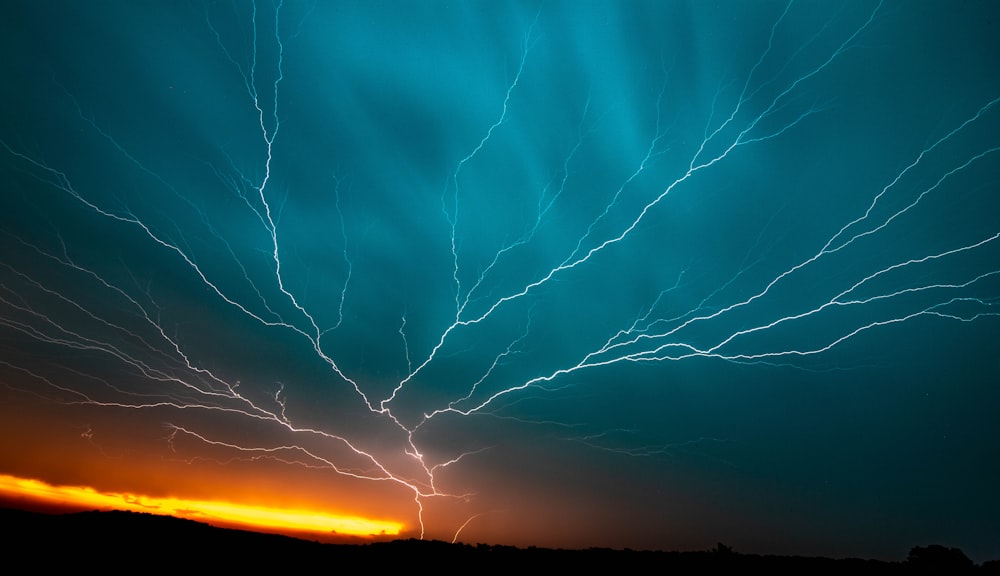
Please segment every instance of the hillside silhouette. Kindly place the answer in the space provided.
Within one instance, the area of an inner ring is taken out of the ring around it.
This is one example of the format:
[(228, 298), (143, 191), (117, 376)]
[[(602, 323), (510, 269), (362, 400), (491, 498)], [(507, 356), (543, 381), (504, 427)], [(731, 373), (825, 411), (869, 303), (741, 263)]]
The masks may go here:
[(198, 565), (231, 568), (279, 568), (284, 571), (301, 567), (325, 567), (334, 573), (348, 567), (410, 568), (422, 566), (450, 573), (488, 566), (492, 569), (550, 565), (561, 570), (596, 566), (613, 567), (616, 572), (636, 570), (674, 573), (851, 574), (1000, 574), (1000, 562), (993, 561), (977, 566), (959, 549), (935, 545), (913, 548), (907, 558), (896, 562), (855, 558), (841, 559), (813, 557), (742, 554), (721, 543), (711, 550), (682, 552), (621, 550), (598, 548), (575, 550), (480, 544), (472, 545), (410, 539), (360, 544), (328, 544), (280, 535), (215, 527), (195, 521), (146, 513), (118, 511), (94, 511), (52, 514), (5, 508), (0, 510), (7, 561), (27, 560), (45, 564), (69, 562), (78, 567), (150, 566), (188, 569)]

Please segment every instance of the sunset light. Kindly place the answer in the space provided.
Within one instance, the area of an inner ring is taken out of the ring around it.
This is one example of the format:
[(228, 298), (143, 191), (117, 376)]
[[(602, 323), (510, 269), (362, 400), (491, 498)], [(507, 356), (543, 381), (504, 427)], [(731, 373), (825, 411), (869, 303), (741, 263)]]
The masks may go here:
[(160, 498), (128, 493), (101, 492), (87, 486), (55, 486), (36, 480), (0, 474), (0, 495), (11, 497), (23, 497), (39, 501), (46, 504), (104, 509), (115, 509), (168, 515), (215, 524), (237, 524), (245, 527), (270, 531), (286, 531), (359, 536), (398, 535), (404, 525), (396, 522), (330, 514), (316, 511), (284, 509), (219, 501), (191, 500), (180, 498)]

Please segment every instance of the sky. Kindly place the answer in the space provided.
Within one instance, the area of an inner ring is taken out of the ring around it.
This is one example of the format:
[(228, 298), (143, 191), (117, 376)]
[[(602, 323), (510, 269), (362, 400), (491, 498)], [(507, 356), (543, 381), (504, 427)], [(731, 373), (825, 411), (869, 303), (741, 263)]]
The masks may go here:
[(996, 2), (643, 1), (445, 2), (135, 2), (7, 1), (0, 12), (0, 396), (0, 474), (136, 498), (186, 498), (322, 512), (399, 523), (402, 536), (526, 546), (707, 549), (720, 542), (746, 552), (902, 559), (913, 545), (959, 546), (976, 561), (1000, 558), (1000, 80)]

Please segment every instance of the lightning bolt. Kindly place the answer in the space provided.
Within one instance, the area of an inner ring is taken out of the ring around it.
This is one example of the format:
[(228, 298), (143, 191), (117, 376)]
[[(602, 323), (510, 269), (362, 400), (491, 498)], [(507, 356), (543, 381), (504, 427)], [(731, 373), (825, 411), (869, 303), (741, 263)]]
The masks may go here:
[[(414, 532), (426, 537), (430, 503), (475, 501), (476, 493), (454, 488), (456, 470), (490, 454), (494, 445), (466, 446), (445, 432), (489, 418), (568, 430), (579, 425), (513, 414), (520, 399), (573, 387), (579, 374), (613, 365), (673, 363), (694, 358), (815, 370), (814, 360), (888, 326), (925, 321), (992, 322), (998, 315), (998, 228), (945, 239), (937, 246), (894, 251), (892, 239), (934, 211), (948, 191), (968, 185), (1000, 152), (994, 135), (983, 145), (968, 133), (995, 127), (1000, 97), (981, 103), (904, 162), (901, 168), (862, 192), (864, 202), (843, 201), (850, 214), (805, 241), (794, 259), (771, 254), (773, 215), (734, 268), (719, 271), (692, 256), (687, 264), (649, 262), (668, 271), (638, 308), (611, 320), (580, 320), (586, 338), (550, 355), (544, 352), (558, 326), (559, 299), (596, 291), (587, 284), (614, 270), (611, 260), (666, 249), (650, 239), (657, 220), (686, 200), (708, 194), (701, 186), (729, 167), (738, 170), (747, 155), (806, 129), (835, 104), (815, 99), (807, 87), (836, 68), (876, 25), (884, 9), (880, 1), (824, 48), (822, 31), (811, 40), (814, 49), (783, 56), (774, 48), (796, 6), (789, 1), (760, 35), (759, 55), (744, 76), (719, 88), (693, 139), (668, 127), (677, 70), (665, 68), (643, 115), (654, 119), (639, 142), (628, 142), (613, 183), (580, 181), (603, 123), (598, 97), (572, 95), (579, 116), (532, 189), (522, 219), (496, 209), (509, 234), (500, 242), (476, 236), (481, 179), (475, 169), (504, 159), (491, 155), (526, 127), (517, 115), (530, 105), (522, 93), (542, 76), (532, 60), (548, 38), (544, 6), (525, 22), (512, 73), (493, 98), (494, 117), (441, 171), (433, 202), (437, 253), (421, 255), (438, 263), (436, 285), (448, 285), (448, 295), (425, 311), (391, 310), (394, 325), (378, 338), (399, 348), (399, 369), (387, 386), (352, 358), (343, 334), (360, 325), (376, 333), (383, 327), (363, 319), (375, 306), (364, 292), (365, 245), (354, 180), (335, 177), (325, 191), (327, 236), (304, 247), (287, 219), (314, 197), (287, 187), (292, 171), (284, 157), (296, 134), (286, 88), (293, 80), (312, 9), (296, 20), (291, 5), (279, 0), (262, 11), (254, 1), (245, 15), (206, 8), (200, 23), (222, 66), (238, 80), (241, 117), (252, 141), (198, 161), (211, 191), (189, 190), (113, 134), (69, 89), (56, 85), (82, 130), (96, 137), (109, 165), (128, 166), (130, 177), (150, 187), (151, 201), (125, 189), (96, 190), (94, 182), (5, 137), (0, 141), (11, 174), (44, 190), (45, 200), (14, 194), (4, 201), (38, 214), (52, 202), (70, 215), (37, 218), (42, 229), (0, 228), (10, 257), (0, 262), (0, 328), (21, 347), (60, 351), (41, 369), (30, 363), (30, 353), (0, 363), (13, 377), (7, 387), (63, 405), (172, 414), (163, 441), (175, 452), (205, 450), (217, 464), (262, 460), (331, 473), (346, 479), (391, 485), (413, 499)], [(225, 309), (217, 317), (236, 331), (260, 333), (322, 368), (323, 390), (333, 397), (330, 417), (317, 417), (301, 380), (258, 377), (214, 359), (182, 310), (167, 302), (175, 291)], [(565, 436), (567, 441), (625, 456), (657, 456), (728, 440), (705, 436), (690, 442), (638, 442), (638, 432), (621, 428)], [(128, 255), (114, 263), (86, 251), (74, 226), (107, 233), (157, 256), (164, 273)], [(244, 423), (257, 431), (251, 441), (200, 423), (213, 420)], [(788, 337), (828, 320), (834, 328), (798, 340)], [(449, 526), (453, 542), (485, 511)], [(314, 266), (321, 280), (302, 282), (296, 270)], [(299, 256), (319, 246), (320, 257)]]

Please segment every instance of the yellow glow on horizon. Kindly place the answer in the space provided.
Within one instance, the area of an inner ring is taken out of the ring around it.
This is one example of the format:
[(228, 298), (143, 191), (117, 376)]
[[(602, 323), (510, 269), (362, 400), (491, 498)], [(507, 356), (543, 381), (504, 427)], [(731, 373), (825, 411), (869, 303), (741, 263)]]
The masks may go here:
[(177, 498), (160, 498), (129, 493), (99, 492), (93, 488), (84, 486), (56, 486), (37, 480), (0, 474), (0, 494), (34, 498), (50, 504), (136, 511), (167, 515), (212, 523), (214, 521), (273, 531), (289, 531), (358, 536), (398, 535), (403, 528), (403, 523), (303, 510), (285, 509), (220, 501), (192, 500)]

